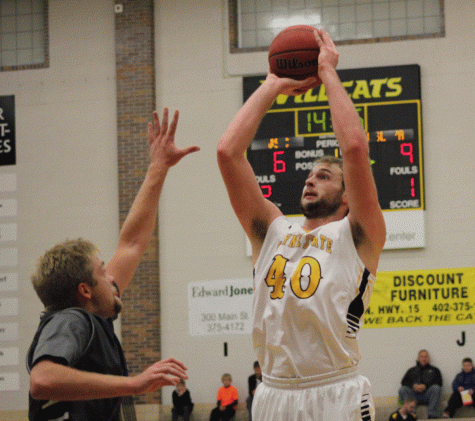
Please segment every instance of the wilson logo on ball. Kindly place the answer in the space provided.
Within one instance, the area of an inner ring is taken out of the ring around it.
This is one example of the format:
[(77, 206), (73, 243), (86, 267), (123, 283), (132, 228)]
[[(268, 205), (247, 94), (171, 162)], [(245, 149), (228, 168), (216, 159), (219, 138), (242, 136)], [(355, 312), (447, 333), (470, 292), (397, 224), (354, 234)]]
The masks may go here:
[(275, 62), (277, 69), (282, 70), (298, 69), (311, 68), (318, 68), (318, 59), (309, 60), (305, 61), (302, 61), (296, 58), (289, 59), (281, 58), (275, 58)]

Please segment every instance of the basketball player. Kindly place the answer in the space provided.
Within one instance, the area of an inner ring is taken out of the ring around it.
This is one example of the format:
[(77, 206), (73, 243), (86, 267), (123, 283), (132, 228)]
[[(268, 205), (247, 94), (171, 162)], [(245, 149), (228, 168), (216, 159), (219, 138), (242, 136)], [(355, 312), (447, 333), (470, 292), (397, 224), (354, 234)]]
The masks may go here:
[[(255, 392), (252, 413), (253, 421), (353, 421), (374, 419), (374, 408), (369, 381), (356, 371), (360, 356), (357, 344), (357, 337), (373, 286), (380, 256), (385, 240), (385, 226), (370, 165), (368, 143), (354, 106), (336, 72), (338, 53), (329, 35), (323, 30), (316, 30), (315, 35), (320, 50), (318, 77), (300, 81), (278, 77), (269, 73), (265, 81), (245, 103), (231, 122), (218, 143), (218, 163), (234, 210), (251, 243), (255, 286), (253, 333), (254, 346), (262, 371), (263, 381)], [(303, 93), (321, 81), (324, 85), (329, 103), (335, 135), (339, 142), (343, 159), (325, 157), (318, 162), (308, 176), (301, 197), (301, 209), (306, 218), (302, 226), (288, 221), (274, 204), (264, 198), (245, 154), (264, 115), (279, 94), (295, 95)]]
[(156, 222), (158, 202), (168, 170), (188, 154), (200, 149), (196, 146), (181, 149), (175, 145), (174, 138), (178, 120), (178, 111), (168, 127), (168, 109), (165, 108), (161, 124), (157, 112), (153, 112), (153, 123), (148, 124), (148, 140), (150, 152), (150, 163), (144, 180), (121, 229), (117, 248), (107, 265), (100, 259), (97, 248), (91, 243), (82, 239), (68, 240), (48, 250), (39, 260), (36, 271), (32, 278), (33, 285), (46, 310), (42, 317), (28, 354), (27, 364), (30, 373), (29, 420), (36, 421), (56, 420), (85, 421), (89, 420), (120, 421), (122, 398), (155, 391), (166, 385), (176, 385), (180, 378), (186, 378), (186, 367), (180, 362), (172, 358), (158, 361), (136, 376), (129, 378), (121, 345), (113, 330), (112, 320), (116, 318), (122, 307), (119, 293), (127, 288), (141, 259), (151, 240)]

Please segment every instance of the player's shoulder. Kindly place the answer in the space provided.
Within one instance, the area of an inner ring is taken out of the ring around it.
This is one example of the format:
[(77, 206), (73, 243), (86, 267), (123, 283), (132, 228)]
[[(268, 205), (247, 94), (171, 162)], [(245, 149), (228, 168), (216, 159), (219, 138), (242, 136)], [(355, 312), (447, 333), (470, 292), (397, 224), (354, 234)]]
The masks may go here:
[(90, 318), (90, 314), (85, 310), (79, 308), (73, 307), (75, 308), (68, 308), (55, 311), (51, 312), (47, 312), (43, 313), (41, 317), (41, 321), (43, 324), (52, 322), (82, 320), (86, 321)]
[(344, 218), (337, 220), (329, 222), (317, 228), (318, 233), (331, 237), (335, 241), (341, 240), (345, 242), (352, 241), (353, 234), (352, 229), (353, 231), (352, 225), (347, 215)]
[(273, 219), (269, 225), (269, 228), (280, 229), (283, 227), (290, 227), (293, 225), (292, 224), (287, 217), (283, 215), (279, 215)]
[(52, 328), (56, 330), (69, 330), (74, 334), (84, 334), (89, 335), (91, 331), (94, 331), (94, 326), (93, 315), (81, 308), (67, 308), (47, 315), (43, 323), (44, 327), (49, 330)]
[(85, 322), (89, 323), (92, 318), (92, 316), (88, 311), (78, 307), (72, 307), (74, 308), (69, 308), (61, 310), (54, 312), (51, 316), (53, 320), (61, 320), (73, 322), (78, 323)]

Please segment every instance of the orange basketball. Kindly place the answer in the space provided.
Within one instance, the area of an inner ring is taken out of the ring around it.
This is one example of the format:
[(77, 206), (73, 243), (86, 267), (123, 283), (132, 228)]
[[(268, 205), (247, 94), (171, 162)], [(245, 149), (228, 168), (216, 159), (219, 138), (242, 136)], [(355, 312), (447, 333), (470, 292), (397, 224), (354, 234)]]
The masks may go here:
[(276, 35), (269, 48), (268, 55), (268, 59), (271, 72), (280, 77), (287, 77), (299, 80), (302, 80), (312, 76), (318, 77), (318, 61), (319, 49), (314, 34), (315, 28), (308, 25), (295, 25), (286, 28)]

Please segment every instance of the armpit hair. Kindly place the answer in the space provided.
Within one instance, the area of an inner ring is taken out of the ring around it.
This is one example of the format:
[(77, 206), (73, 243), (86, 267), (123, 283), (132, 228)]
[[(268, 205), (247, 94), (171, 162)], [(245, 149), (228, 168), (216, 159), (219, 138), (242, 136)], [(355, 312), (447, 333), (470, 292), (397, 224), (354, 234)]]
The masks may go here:
[(360, 224), (356, 223), (355, 223), (351, 225), (352, 237), (353, 237), (354, 245), (357, 246), (363, 241), (365, 237), (365, 233), (363, 229)]
[(264, 241), (268, 228), (268, 224), (264, 221), (260, 219), (257, 218), (252, 221), (252, 230), (255, 236), (256, 235), (260, 240)]

